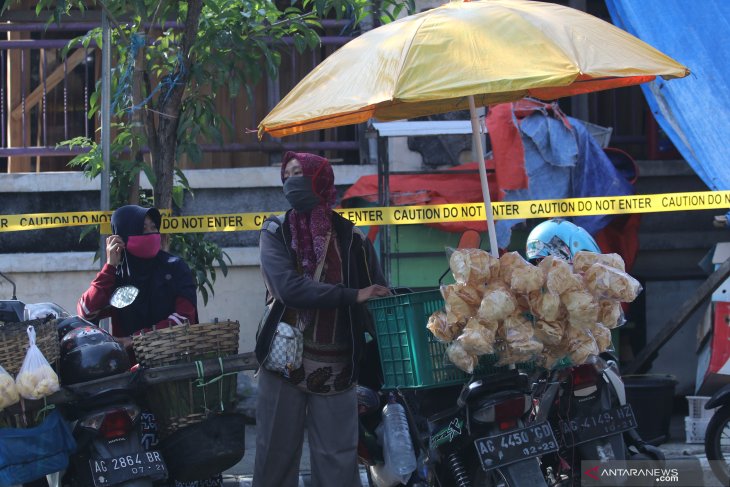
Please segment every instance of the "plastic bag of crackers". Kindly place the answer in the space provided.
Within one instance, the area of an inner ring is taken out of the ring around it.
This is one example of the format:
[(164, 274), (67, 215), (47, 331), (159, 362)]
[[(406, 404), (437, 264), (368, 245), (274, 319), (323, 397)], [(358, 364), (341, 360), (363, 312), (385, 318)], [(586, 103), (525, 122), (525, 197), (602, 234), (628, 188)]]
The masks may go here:
[(499, 366), (533, 361), (546, 368), (584, 363), (589, 356), (611, 349), (611, 330), (625, 323), (621, 303), (632, 302), (642, 290), (638, 281), (625, 272), (624, 260), (617, 254), (599, 254), (583, 251), (576, 253), (573, 264), (548, 256), (536, 266), (528, 262), (517, 252), (506, 253), (498, 259), (481, 249), (450, 249), (449, 264), (456, 283), (440, 286), (445, 303), (445, 309), (432, 313), (426, 327), (441, 341), (449, 344), (446, 352), (450, 361), (468, 373), (473, 373), (481, 355), (497, 354)]

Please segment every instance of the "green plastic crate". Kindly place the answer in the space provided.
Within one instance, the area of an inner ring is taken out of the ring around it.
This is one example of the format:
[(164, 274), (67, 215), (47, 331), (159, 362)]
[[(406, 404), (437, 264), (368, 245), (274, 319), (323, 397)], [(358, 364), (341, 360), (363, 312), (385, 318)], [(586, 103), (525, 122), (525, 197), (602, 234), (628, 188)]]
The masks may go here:
[[(437, 289), (370, 300), (368, 305), (375, 322), (381, 365), (384, 377), (384, 389), (394, 389), (439, 387), (464, 383), (469, 375), (451, 363), (446, 355), (447, 344), (439, 341), (426, 327), (430, 314), (443, 308), (444, 302), (441, 292)], [(474, 372), (475, 377), (482, 377), (508, 370), (510, 366), (496, 366), (497, 355), (482, 355)], [(535, 363), (523, 363), (516, 366), (520, 370), (529, 371), (534, 369)]]
[(439, 290), (435, 290), (412, 293), (371, 300), (368, 304), (375, 322), (381, 364), (384, 376), (384, 389), (409, 388), (422, 388), (462, 383), (469, 376), (449, 362), (446, 356), (446, 344), (438, 341), (426, 327), (429, 316), (444, 306), (444, 301)]

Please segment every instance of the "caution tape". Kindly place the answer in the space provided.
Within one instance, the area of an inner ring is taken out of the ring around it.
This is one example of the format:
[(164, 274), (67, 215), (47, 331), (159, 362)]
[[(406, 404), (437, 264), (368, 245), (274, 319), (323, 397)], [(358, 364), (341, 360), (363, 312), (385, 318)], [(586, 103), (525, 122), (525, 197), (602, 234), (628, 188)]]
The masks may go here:
[[(505, 202), (492, 202), (492, 210), (495, 220), (542, 218), (703, 210), (730, 208), (730, 191), (708, 191), (704, 192), (670, 193), (660, 194)], [(474, 221), (482, 221), (486, 219), (485, 207), (483, 203), (337, 209), (340, 214), (357, 225), (394, 225)], [(258, 212), (214, 215), (163, 216), (161, 233), (228, 232), (258, 230), (267, 216), (278, 212)], [(16, 215), (0, 215), (0, 232), (8, 232), (100, 224), (102, 233), (109, 234), (111, 212), (93, 211), (89, 212), (43, 213)]]

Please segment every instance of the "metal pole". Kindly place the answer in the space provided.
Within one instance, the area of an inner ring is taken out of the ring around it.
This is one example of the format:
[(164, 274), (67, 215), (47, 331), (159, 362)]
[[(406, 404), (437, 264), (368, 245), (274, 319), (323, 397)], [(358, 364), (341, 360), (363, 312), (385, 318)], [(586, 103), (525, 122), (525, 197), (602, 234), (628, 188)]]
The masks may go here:
[[(571, 115), (576, 118), (588, 122), (590, 114), (587, 94), (582, 94), (571, 97)], [(569, 7), (570, 7), (583, 12), (587, 12), (587, 4), (586, 0), (569, 0)]]
[(491, 255), (498, 258), (499, 256), (491, 202), (488, 185), (484, 155), (474, 97), (470, 95), (468, 99), (470, 110), (470, 115), (473, 134), (473, 142), (477, 150), (477, 160), (479, 164), (479, 171), (485, 208)]
[[(379, 202), (382, 207), (390, 207), (389, 173), (390, 171), (389, 164), (388, 138), (378, 135), (377, 141), (378, 151)], [(390, 226), (391, 225), (384, 225), (380, 227), (380, 261), (386, 282), (391, 283), (391, 276), (392, 272), (391, 265)]]
[[(111, 97), (110, 87), (111, 79), (111, 51), (110, 28), (108, 18), (105, 10), (102, 14), (102, 65), (101, 74), (102, 78), (101, 89), (101, 139), (103, 163), (103, 169), (101, 175), (100, 202), (100, 209), (107, 212), (110, 208), (110, 161)], [(100, 264), (103, 268), (105, 261), (105, 235), (100, 235)]]

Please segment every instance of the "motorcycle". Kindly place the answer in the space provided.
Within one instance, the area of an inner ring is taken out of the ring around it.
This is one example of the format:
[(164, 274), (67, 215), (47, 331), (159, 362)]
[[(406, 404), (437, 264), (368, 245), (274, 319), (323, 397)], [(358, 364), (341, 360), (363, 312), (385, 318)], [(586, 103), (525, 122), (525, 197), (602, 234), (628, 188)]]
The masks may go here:
[[(141, 487), (151, 486), (153, 482), (167, 478), (167, 468), (160, 452), (146, 449), (144, 445), (143, 414), (137, 399), (138, 388), (135, 382), (136, 374), (129, 374), (128, 379), (99, 388), (71, 403), (63, 405), (64, 416), (74, 423), (73, 434), (77, 444), (77, 452), (70, 457), (70, 466), (63, 480), (73, 485), (103, 487), (118, 485)], [(61, 340), (60, 375), (63, 386), (86, 383), (126, 372), (130, 367), (130, 360), (126, 351), (105, 331), (79, 317), (73, 317), (59, 322), (59, 334), (64, 336)]]
[(661, 461), (665, 458), (660, 450), (643, 442), (636, 432), (637, 423), (631, 407), (626, 400), (625, 389), (615, 360), (609, 355), (604, 355), (605, 359), (598, 356), (592, 356), (589, 361), (583, 364), (547, 372), (536, 381), (533, 393), (535, 422), (548, 421), (555, 430), (560, 449), (543, 458), (543, 467), (550, 486), (571, 486), (580, 485), (581, 473), (581, 461), (614, 462), (618, 465), (630, 458)]
[[(127, 381), (118, 382), (111, 386), (93, 389), (95, 393), (85, 393), (70, 403), (57, 405), (66, 421), (73, 423), (73, 435), (77, 448), (70, 458), (67, 471), (48, 474), (46, 480), (51, 487), (64, 485), (106, 487), (115, 485), (138, 486), (151, 486), (153, 482), (167, 477), (167, 469), (159, 451), (146, 451), (142, 446), (142, 412), (136, 400), (135, 374), (131, 374)], [(128, 371), (130, 367), (130, 360), (126, 351), (106, 332), (80, 317), (70, 315), (61, 307), (54, 303), (41, 303), (27, 304), (17, 299), (14, 281), (2, 276), (14, 286), (11, 300), (0, 300), (0, 322), (15, 323), (23, 321), (57, 319), (56, 327), (61, 350), (59, 373), (62, 386), (71, 386), (68, 390), (87, 390), (72, 387)]]
[[(155, 448), (157, 422), (153, 415), (142, 409), (143, 372), (132, 366), (128, 352), (109, 333), (78, 316), (69, 316), (67, 312), (53, 303), (25, 304), (17, 299), (15, 284), (0, 272), (13, 286), (12, 300), (0, 300), (0, 325), (40, 319), (45, 327), (53, 318), (60, 346), (60, 356), (56, 372), (61, 380), (63, 398), (54, 398), (55, 405), (44, 406), (42, 411), (55, 407), (53, 417), (62, 426), (69, 443), (75, 443), (75, 453), (63, 452), (64, 456), (54, 464), (54, 470), (66, 469), (58, 472), (35, 468), (24, 477), (47, 474), (46, 480), (51, 487), (63, 485), (105, 487), (118, 485), (144, 487), (168, 478), (168, 472), (173, 472), (177, 481), (197, 480), (202, 474), (207, 479), (237, 463), (243, 455), (244, 416), (235, 414), (211, 415), (199, 423), (179, 430)], [(139, 291), (126, 285), (115, 290), (110, 301), (111, 306), (122, 307), (129, 305)], [(210, 441), (212, 446), (201, 453), (199, 445)], [(68, 431), (68, 424), (72, 425), (72, 432)], [(66, 451), (74, 450), (72, 444)]]
[(730, 385), (726, 385), (716, 392), (705, 405), (705, 409), (709, 410), (718, 408), (713, 414), (707, 426), (705, 434), (705, 452), (713, 472), (722, 485), (726, 485), (730, 484), (730, 443), (727, 438), (730, 433)]
[(535, 486), (546, 485), (544, 476), (541, 470), (539, 457), (557, 450), (558, 444), (549, 422), (535, 423), (530, 416), (532, 406), (528, 376), (513, 369), (468, 382), (462, 386), (410, 391), (405, 393), (405, 402), (409, 407), (409, 423), (416, 425), (416, 442), (426, 455), (422, 473), (416, 478), (425, 479), (428, 485), (461, 487), (509, 485), (518, 486)]

